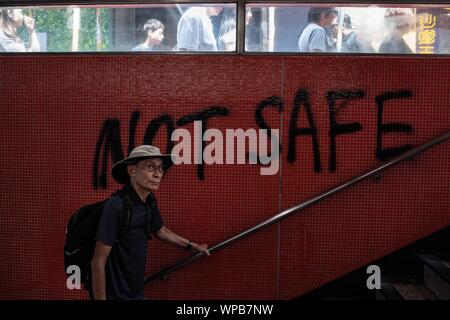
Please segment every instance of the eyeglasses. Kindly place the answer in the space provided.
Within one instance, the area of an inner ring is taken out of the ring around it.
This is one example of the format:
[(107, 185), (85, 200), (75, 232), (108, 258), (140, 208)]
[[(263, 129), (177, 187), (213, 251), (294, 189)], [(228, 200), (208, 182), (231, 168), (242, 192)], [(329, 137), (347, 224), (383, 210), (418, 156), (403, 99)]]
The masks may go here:
[(157, 171), (161, 173), (165, 172), (164, 171), (164, 168), (162, 164), (158, 165), (152, 164), (148, 163), (150, 164), (145, 164), (143, 165), (146, 171), (150, 172), (154, 173), (153, 172)]

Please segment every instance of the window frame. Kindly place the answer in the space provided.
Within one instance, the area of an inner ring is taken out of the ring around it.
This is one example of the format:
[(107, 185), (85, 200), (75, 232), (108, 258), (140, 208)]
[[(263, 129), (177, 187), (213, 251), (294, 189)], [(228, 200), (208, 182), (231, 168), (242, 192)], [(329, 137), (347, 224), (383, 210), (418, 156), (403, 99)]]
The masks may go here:
[[(75, 5), (85, 7), (125, 5), (170, 4), (188, 4), (193, 3), (212, 4), (217, 3), (236, 4), (237, 25), (236, 32), (236, 51), (198, 52), (190, 51), (176, 51), (134, 52), (128, 51), (76, 52), (33, 52), (25, 53), (15, 52), (1, 53), (0, 56), (15, 55), (125, 55), (243, 55), (256, 56), (263, 55), (278, 56), (276, 55), (289, 56), (320, 55), (329, 56), (392, 56), (425, 57), (430, 56), (416, 53), (412, 54), (360, 53), (322, 53), (300, 52), (269, 52), (245, 51), (245, 10), (247, 4), (321, 4), (358, 5), (367, 5), (371, 4), (376, 5), (439, 5), (448, 4), (450, 7), (450, 0), (434, 0), (430, 1), (418, 0), (360, 0), (356, 1), (340, 0), (308, 0), (304, 1), (294, 0), (139, 0), (74, 0), (6, 0), (1, 2), (1, 8), (10, 7), (49, 6), (53, 7)], [(449, 57), (449, 54), (432, 54), (431, 57)]]

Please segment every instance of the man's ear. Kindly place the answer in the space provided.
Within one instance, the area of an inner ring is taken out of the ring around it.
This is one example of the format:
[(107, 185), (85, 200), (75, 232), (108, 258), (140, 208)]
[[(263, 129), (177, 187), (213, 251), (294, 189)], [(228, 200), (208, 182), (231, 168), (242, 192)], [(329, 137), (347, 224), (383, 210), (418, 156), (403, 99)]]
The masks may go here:
[(128, 175), (131, 177), (134, 175), (136, 167), (134, 166), (136, 165), (128, 165), (127, 168)]
[(13, 10), (9, 9), (7, 11), (8, 17), (12, 19), (13, 17)]

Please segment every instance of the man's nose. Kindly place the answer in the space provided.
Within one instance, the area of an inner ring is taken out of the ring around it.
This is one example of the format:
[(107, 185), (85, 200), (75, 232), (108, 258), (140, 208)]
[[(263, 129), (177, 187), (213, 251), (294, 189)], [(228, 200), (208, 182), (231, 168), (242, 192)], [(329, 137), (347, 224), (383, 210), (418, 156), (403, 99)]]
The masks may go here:
[(156, 170), (153, 172), (153, 176), (157, 178), (161, 178), (163, 174), (164, 173), (159, 170)]

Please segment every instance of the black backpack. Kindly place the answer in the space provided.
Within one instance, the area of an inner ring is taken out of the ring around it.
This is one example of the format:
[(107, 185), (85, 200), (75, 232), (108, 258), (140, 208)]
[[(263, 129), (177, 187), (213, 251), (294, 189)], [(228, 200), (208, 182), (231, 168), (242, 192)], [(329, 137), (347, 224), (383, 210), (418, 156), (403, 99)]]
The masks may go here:
[[(109, 198), (102, 201), (84, 206), (80, 208), (71, 216), (66, 229), (66, 238), (64, 248), (64, 262), (65, 272), (67, 276), (68, 267), (74, 265), (79, 267), (81, 272), (81, 277), (80, 282), (84, 285), (84, 289), (91, 290), (91, 262), (94, 253), (96, 242), (95, 238), (101, 214), (104, 206)], [(119, 223), (119, 240), (125, 236), (130, 219), (130, 212), (131, 204), (128, 196), (123, 189), (112, 194), (111, 197), (117, 195), (122, 198), (123, 208)]]

